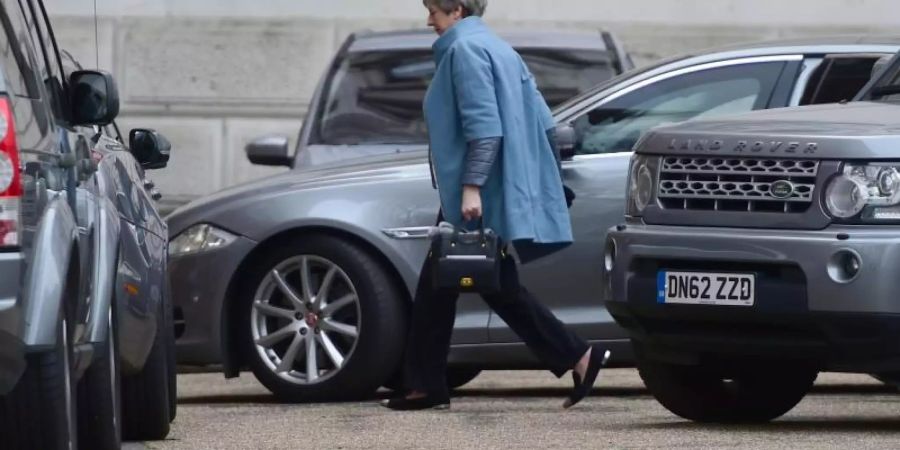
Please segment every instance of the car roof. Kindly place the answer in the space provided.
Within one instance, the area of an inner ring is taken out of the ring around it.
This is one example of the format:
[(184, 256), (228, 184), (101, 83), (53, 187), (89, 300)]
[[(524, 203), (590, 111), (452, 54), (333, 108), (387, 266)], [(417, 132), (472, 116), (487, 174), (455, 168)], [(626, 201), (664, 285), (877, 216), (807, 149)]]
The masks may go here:
[[(585, 50), (608, 51), (601, 29), (594, 32), (546, 31), (505, 30), (500, 29), (496, 33), (515, 48), (545, 48), (549, 49), (560, 48), (576, 50)], [(352, 36), (353, 40), (348, 51), (355, 52), (401, 50), (430, 50), (437, 37), (433, 30), (428, 29), (380, 32), (364, 32), (356, 33)]]

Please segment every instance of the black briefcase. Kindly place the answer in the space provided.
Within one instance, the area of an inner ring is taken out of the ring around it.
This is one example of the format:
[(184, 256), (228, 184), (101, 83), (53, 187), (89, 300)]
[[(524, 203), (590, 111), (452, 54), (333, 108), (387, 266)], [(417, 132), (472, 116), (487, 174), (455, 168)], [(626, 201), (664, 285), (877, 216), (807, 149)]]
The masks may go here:
[(468, 232), (443, 221), (431, 234), (431, 250), (429, 256), (432, 260), (432, 275), (434, 288), (441, 290), (451, 290), (463, 293), (476, 293), (487, 294), (499, 292), (501, 288), (500, 267), (502, 255), (498, 237), (491, 229), (485, 229), (481, 221), (478, 231)]

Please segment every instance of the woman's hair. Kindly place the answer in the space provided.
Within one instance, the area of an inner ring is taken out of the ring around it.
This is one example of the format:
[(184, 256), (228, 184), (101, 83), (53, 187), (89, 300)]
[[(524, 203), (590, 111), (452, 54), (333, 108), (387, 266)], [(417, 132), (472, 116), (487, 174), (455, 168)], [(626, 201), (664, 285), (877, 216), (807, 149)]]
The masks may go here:
[(483, 16), (487, 6), (487, 0), (423, 0), (423, 4), (427, 7), (436, 7), (448, 14), (453, 11), (458, 7), (462, 7), (465, 16)]

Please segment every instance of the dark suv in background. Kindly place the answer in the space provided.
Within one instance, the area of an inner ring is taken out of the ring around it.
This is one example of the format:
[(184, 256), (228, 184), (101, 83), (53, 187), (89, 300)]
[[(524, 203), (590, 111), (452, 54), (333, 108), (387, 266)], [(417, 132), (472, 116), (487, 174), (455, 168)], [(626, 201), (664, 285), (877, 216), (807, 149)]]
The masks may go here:
[(166, 227), (155, 208), (144, 170), (166, 167), (170, 145), (153, 130), (135, 129), (130, 134), (130, 152), (113, 122), (120, 109), (115, 81), (105, 72), (81, 70), (77, 62), (58, 47), (42, 0), (1, 0), (0, 5), (0, 247), (0, 449), (118, 449), (123, 438), (146, 440), (165, 438), (175, 414), (174, 342), (166, 272)]

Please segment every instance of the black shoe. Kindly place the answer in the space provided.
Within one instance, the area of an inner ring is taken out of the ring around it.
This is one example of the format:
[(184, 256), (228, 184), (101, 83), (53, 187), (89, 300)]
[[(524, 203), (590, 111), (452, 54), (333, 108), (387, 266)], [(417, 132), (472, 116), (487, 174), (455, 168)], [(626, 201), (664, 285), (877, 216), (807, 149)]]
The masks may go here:
[(602, 367), (604, 367), (608, 361), (611, 354), (608, 350), (600, 354), (601, 350), (596, 346), (591, 349), (591, 356), (585, 374), (585, 379), (581, 380), (579, 375), (573, 371), (572, 375), (574, 383), (573, 391), (564, 403), (563, 408), (568, 409), (575, 405), (585, 398), (590, 393)]
[(430, 409), (439, 410), (446, 410), (450, 408), (450, 401), (449, 397), (440, 397), (428, 395), (429, 396), (413, 398), (400, 397), (382, 401), (381, 405), (387, 408), (397, 411), (414, 411)]

